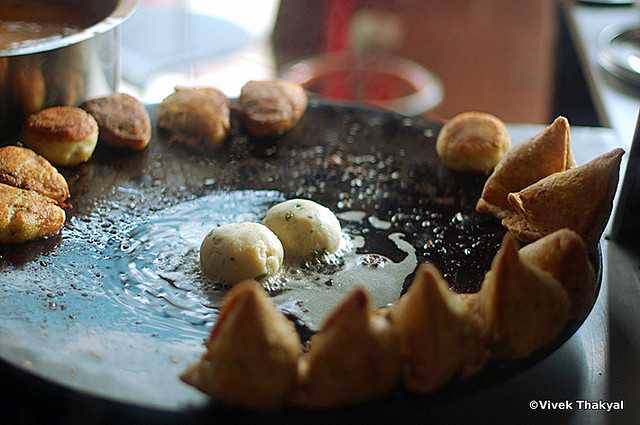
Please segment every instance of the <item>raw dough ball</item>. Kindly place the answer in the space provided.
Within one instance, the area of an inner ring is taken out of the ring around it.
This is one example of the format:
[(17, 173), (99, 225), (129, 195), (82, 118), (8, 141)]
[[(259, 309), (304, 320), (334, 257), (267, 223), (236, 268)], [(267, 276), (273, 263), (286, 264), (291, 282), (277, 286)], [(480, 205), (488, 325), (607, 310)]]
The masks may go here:
[(486, 173), (490, 173), (502, 158), (511, 145), (511, 140), (506, 128), (502, 121), (493, 115), (477, 112), (468, 112), (457, 115), (447, 122), (441, 130), (438, 137), (436, 147), (438, 155), (447, 167), (460, 171), (476, 171)]
[(203, 241), (200, 250), (200, 263), (203, 273), (211, 279), (224, 282), (232, 285), (247, 279), (255, 279), (274, 274), (279, 271), (283, 261), (283, 246), (274, 233), (261, 223), (246, 223), (226, 224), (211, 230)]
[(341, 239), (341, 228), (338, 219), (329, 209), (310, 200), (294, 199), (277, 204), (270, 209), (262, 222), (273, 231), (282, 242), (287, 258), (301, 259), (310, 256), (318, 251), (335, 252), (339, 247)]

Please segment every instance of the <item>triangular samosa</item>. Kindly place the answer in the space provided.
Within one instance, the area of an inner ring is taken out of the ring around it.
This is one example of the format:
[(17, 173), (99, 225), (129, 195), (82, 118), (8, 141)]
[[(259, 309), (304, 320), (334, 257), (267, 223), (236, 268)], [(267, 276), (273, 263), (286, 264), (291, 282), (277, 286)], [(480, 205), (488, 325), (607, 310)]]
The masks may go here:
[(510, 234), (506, 234), (501, 247), (494, 259), (491, 267), (476, 298), (487, 336), (490, 340), (493, 355), (498, 358), (522, 358), (543, 347), (555, 339), (565, 326), (568, 319), (570, 303), (566, 290), (552, 275), (520, 260), (516, 239)]
[(476, 211), (483, 213), (491, 213), (500, 218), (506, 216), (510, 208), (507, 198), (509, 193), (519, 191), (551, 174), (571, 168), (575, 163), (572, 156), (569, 141), (569, 124), (566, 118), (560, 116), (551, 124), (544, 131), (525, 143), (511, 149), (498, 164), (486, 182), (480, 199), (477, 204)]
[(430, 393), (438, 389), (456, 377), (466, 377), (478, 371), (488, 357), (482, 341), (480, 326), (470, 313), (459, 295), (450, 290), (447, 283), (433, 265), (423, 264), (418, 268), (416, 276), (408, 291), (391, 310), (391, 322), (401, 335), (404, 361), (404, 381), (409, 390), (420, 393)]
[(582, 238), (572, 230), (566, 229), (561, 229), (542, 238), (520, 249), (519, 253), (522, 260), (549, 273), (561, 283), (567, 292), (571, 303), (570, 318), (575, 319), (582, 318), (593, 303), (595, 295), (596, 275), (589, 259), (589, 252)]
[(274, 307), (262, 287), (256, 281), (246, 281), (236, 285), (227, 295), (219, 318), (211, 333), (207, 346), (207, 351), (199, 362), (190, 366), (180, 377), (183, 381), (218, 399), (233, 405), (256, 409), (273, 408), (283, 404), (295, 387), (297, 381), (298, 361), (302, 351), (301, 343), (292, 323)]
[(577, 232), (591, 248), (597, 243), (609, 219), (618, 182), (621, 158), (625, 151), (618, 148), (598, 157), (586, 164), (566, 171), (553, 174), (516, 193), (510, 193), (508, 197), (509, 203), (514, 213), (504, 218), (503, 223), (517, 238), (525, 242), (531, 242), (562, 228), (568, 228)]
[(361, 402), (385, 394), (396, 385), (400, 377), (401, 363), (399, 335), (383, 315), (374, 313), (368, 293), (362, 288), (358, 287), (333, 311), (325, 321), (320, 331), (312, 337), (310, 350), (304, 357), (301, 363), (301, 385), (300, 390), (293, 400), (293, 404), (311, 408), (324, 408)]

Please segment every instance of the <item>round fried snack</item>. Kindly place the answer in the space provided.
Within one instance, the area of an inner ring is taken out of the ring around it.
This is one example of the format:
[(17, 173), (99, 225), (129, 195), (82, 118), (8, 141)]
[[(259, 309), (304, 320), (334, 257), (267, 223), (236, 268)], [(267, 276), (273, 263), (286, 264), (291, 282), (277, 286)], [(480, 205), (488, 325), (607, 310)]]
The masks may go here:
[(476, 112), (467, 112), (455, 116), (444, 125), (438, 136), (436, 147), (437, 153), (447, 167), (460, 171), (475, 171), (485, 173), (491, 172), (509, 148), (511, 144), (511, 139), (503, 122), (495, 116), (486, 113)]
[(75, 166), (89, 160), (95, 148), (98, 137), (98, 125), (93, 117), (81, 109), (76, 107), (63, 106), (48, 108), (30, 116), (25, 123), (22, 135), (24, 144), (43, 156), (56, 165), (65, 166)]
[(300, 341), (292, 323), (277, 311), (260, 285), (254, 281), (245, 281), (235, 286), (227, 296), (220, 315), (207, 343), (207, 351), (199, 362), (192, 365), (180, 376), (183, 381), (214, 397), (232, 405), (255, 409), (275, 408), (283, 404), (296, 385), (298, 372), (297, 365), (302, 349)]
[(230, 116), (227, 97), (220, 91), (212, 87), (186, 88), (177, 87), (174, 93), (165, 98), (157, 108), (157, 126), (170, 132), (170, 141), (196, 148), (211, 148), (220, 146), (227, 137), (230, 127)]
[(15, 146), (0, 147), (0, 182), (15, 187), (27, 190), (32, 190), (42, 195), (50, 198), (56, 201), (59, 205), (64, 206), (66, 201), (70, 195), (68, 185), (65, 179), (46, 159), (29, 149)]
[(303, 88), (298, 84), (292, 82), (280, 80), (272, 81), (250, 81), (243, 86), (238, 104), (243, 114), (245, 125), (249, 134), (255, 137), (263, 137), (278, 136), (293, 128), (302, 116), (307, 106), (307, 96)]
[(66, 219), (65, 212), (51, 199), (32, 191), (16, 188), (0, 183), (0, 243), (20, 243), (40, 239), (58, 234)]
[(145, 150), (151, 138), (151, 126), (149, 116), (143, 104), (132, 96), (122, 93), (117, 93), (112, 95), (90, 100), (80, 106), (94, 117), (99, 126), (100, 140), (113, 147), (138, 151)]
[(400, 339), (397, 332), (383, 315), (373, 313), (370, 303), (370, 297), (364, 288), (355, 288), (325, 321), (320, 331), (312, 337), (310, 352), (302, 358), (300, 385), (291, 402), (295, 405), (311, 408), (325, 408), (361, 402), (384, 394), (391, 390), (399, 380), (401, 367)]

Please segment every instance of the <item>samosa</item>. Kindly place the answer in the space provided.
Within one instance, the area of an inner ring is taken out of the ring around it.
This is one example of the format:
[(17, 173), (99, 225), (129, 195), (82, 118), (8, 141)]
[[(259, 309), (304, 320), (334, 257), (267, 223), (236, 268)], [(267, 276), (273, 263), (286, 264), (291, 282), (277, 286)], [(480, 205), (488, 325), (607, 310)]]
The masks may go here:
[(300, 365), (301, 377), (299, 391), (292, 400), (292, 404), (309, 408), (325, 408), (361, 402), (387, 393), (399, 382), (401, 367), (400, 344), (399, 335), (384, 315), (374, 313), (369, 296), (364, 288), (358, 286), (326, 319), (320, 331), (312, 337), (310, 350), (303, 358)]
[(524, 262), (519, 256), (517, 242), (509, 232), (504, 238), (501, 248), (495, 256), (490, 270), (487, 274), (480, 290), (472, 300), (477, 302), (477, 308), (482, 320), (486, 335), (491, 344), (492, 354), (497, 358), (515, 359), (525, 357), (553, 341), (565, 327), (569, 316), (570, 301), (566, 290), (552, 275)]
[(518, 192), (509, 194), (508, 200), (513, 212), (501, 221), (519, 240), (526, 242), (531, 242), (562, 228), (568, 228), (577, 232), (591, 248), (599, 241), (611, 213), (613, 200), (618, 183), (620, 162), (625, 150), (617, 148), (596, 158), (585, 165), (551, 175)]
[(589, 252), (583, 239), (575, 232), (565, 228), (550, 234), (520, 249), (519, 254), (522, 261), (535, 266), (549, 273), (561, 283), (567, 292), (571, 303), (569, 315), (571, 319), (582, 319), (595, 300), (596, 275), (589, 258)]
[(491, 213), (501, 219), (508, 214), (510, 207), (507, 198), (509, 193), (519, 191), (553, 173), (567, 170), (575, 165), (569, 141), (569, 124), (566, 118), (558, 117), (544, 131), (528, 141), (510, 150), (496, 167), (486, 182), (481, 197), (476, 206), (476, 211), (483, 213)]
[(480, 370), (488, 357), (488, 353), (483, 344), (480, 326), (459, 295), (449, 289), (448, 284), (433, 265), (423, 264), (418, 268), (416, 276), (408, 291), (390, 311), (392, 325), (397, 328), (401, 336), (404, 362), (404, 381), (409, 390), (420, 393), (431, 393), (456, 378), (469, 376)]
[(219, 318), (207, 343), (207, 351), (199, 362), (192, 365), (180, 376), (183, 381), (214, 397), (232, 405), (255, 409), (275, 408), (284, 403), (294, 389), (297, 382), (298, 361), (302, 351), (301, 343), (292, 323), (274, 307), (260, 284), (254, 281), (246, 281), (236, 285), (227, 295)]

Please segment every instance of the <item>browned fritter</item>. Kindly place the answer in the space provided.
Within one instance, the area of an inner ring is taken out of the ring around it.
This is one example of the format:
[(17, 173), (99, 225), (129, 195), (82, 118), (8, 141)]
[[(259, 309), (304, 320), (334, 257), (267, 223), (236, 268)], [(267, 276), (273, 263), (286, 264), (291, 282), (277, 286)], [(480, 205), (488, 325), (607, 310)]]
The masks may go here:
[(63, 206), (70, 195), (68, 185), (64, 177), (47, 160), (30, 149), (14, 146), (0, 147), (0, 183), (27, 190), (32, 190), (54, 200), (59, 204)]
[(296, 83), (279, 80), (272, 81), (250, 81), (243, 86), (238, 104), (243, 114), (245, 125), (250, 135), (257, 137), (266, 137), (279, 135), (291, 129), (296, 124), (303, 114), (307, 105), (307, 96), (303, 88)]
[(176, 88), (175, 92), (164, 99), (157, 109), (157, 127), (167, 130), (171, 133), (171, 141), (198, 148), (216, 147), (222, 144), (228, 133), (230, 126), (228, 101), (223, 92), (211, 87), (202, 87), (198, 88)]
[(57, 235), (64, 224), (66, 216), (64, 211), (51, 199), (35, 192), (12, 187), (4, 184), (0, 184), (0, 243), (20, 243)]
[(151, 137), (151, 126), (149, 116), (143, 104), (132, 96), (122, 93), (118, 93), (113, 95), (90, 100), (81, 105), (83, 109), (93, 116), (98, 123), (100, 139), (111, 146), (118, 148), (124, 148), (138, 151), (146, 148)]
[(45, 109), (37, 113), (30, 116), (27, 120), (23, 129), (24, 133), (33, 138), (39, 137), (46, 141), (77, 141), (85, 139), (91, 135), (98, 131), (98, 126), (94, 118), (82, 109), (76, 107), (66, 106), (59, 106)]

